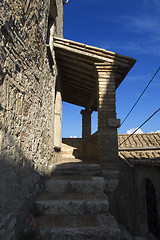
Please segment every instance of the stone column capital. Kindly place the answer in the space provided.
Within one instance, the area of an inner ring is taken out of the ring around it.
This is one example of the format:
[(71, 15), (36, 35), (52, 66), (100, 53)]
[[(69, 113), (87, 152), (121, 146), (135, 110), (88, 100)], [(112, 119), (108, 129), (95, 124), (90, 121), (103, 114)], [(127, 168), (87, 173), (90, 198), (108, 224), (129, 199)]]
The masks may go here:
[(83, 111), (82, 109), (80, 113), (83, 115), (91, 114), (89, 115), (91, 115), (93, 111), (89, 109), (84, 109)]

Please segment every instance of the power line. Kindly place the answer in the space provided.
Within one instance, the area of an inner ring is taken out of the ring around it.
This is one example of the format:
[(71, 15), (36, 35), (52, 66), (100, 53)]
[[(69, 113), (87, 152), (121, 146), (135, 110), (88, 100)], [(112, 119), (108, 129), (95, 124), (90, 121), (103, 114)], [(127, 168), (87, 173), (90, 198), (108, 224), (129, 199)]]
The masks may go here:
[(135, 132), (139, 129), (147, 122), (157, 113), (158, 113), (159, 110), (160, 112), (160, 108), (156, 111), (144, 122), (131, 134), (117, 147), (119, 147), (129, 139)]
[(144, 93), (155, 77), (160, 69), (160, 67), (159, 67), (149, 82), (139, 97), (133, 106), (124, 119), (121, 124), (119, 128), (121, 127), (128, 117), (134, 108), (137, 104)]

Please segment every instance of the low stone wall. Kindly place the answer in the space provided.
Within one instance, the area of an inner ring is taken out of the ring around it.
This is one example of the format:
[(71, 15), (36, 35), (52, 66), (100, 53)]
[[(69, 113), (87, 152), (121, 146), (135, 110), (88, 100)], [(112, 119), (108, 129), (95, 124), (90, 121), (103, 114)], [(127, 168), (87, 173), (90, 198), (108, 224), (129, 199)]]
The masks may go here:
[(97, 132), (91, 136), (84, 141), (83, 142), (82, 138), (63, 138), (62, 141), (62, 158), (79, 158), (83, 159), (84, 158), (90, 160), (96, 160), (98, 161), (99, 152), (98, 143), (97, 143), (98, 141)]
[(83, 158), (84, 154), (83, 155), (82, 142), (82, 138), (63, 138), (62, 141), (62, 158)]

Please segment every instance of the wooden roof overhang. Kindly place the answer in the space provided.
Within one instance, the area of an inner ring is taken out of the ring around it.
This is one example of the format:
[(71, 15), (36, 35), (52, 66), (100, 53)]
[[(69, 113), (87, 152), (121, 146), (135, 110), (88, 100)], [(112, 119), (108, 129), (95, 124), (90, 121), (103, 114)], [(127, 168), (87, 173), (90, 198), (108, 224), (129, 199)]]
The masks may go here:
[(115, 78), (116, 76), (116, 88), (118, 87), (132, 67), (136, 61), (135, 59), (117, 54), (113, 52), (76, 42), (60, 38), (54, 37), (54, 44), (56, 56), (56, 60), (59, 68), (62, 82), (62, 100), (70, 103), (90, 109), (97, 112), (97, 75), (95, 67), (95, 63), (104, 63), (116, 67)]

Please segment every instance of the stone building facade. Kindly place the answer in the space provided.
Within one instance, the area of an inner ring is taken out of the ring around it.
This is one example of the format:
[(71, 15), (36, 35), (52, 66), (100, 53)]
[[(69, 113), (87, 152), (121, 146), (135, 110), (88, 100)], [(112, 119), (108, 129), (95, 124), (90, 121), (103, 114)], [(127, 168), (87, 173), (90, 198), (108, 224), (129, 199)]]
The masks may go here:
[(55, 153), (53, 145), (54, 127), (54, 114), (55, 88), (57, 71), (55, 62), (49, 63), (49, 59), (46, 44), (52, 41), (52, 35), (62, 37), (63, 27), (63, 2), (58, 0), (37, 1), (35, 0), (18, 1), (2, 0), (0, 3), (0, 97), (0, 193), (0, 239), (17, 239), (18, 234), (24, 226), (27, 210), (31, 205), (36, 195), (40, 190), (40, 177), (46, 172), (46, 168), (49, 163), (55, 160)]
[[(60, 161), (62, 156), (61, 152), (62, 138), (61, 134), (62, 126), (62, 100), (74, 104), (81, 106), (85, 109), (81, 112), (83, 117), (83, 137), (82, 141), (79, 145), (84, 156), (89, 159), (92, 164), (93, 154), (101, 165), (103, 172), (103, 176), (109, 180), (113, 178), (116, 182), (112, 190), (114, 189), (118, 181), (119, 167), (117, 133), (117, 128), (121, 122), (116, 117), (116, 100), (115, 93), (116, 89), (123, 80), (135, 63), (135, 59), (127, 57), (102, 49), (63, 39), (63, 0), (49, 0), (45, 1), (29, 0), (23, 1), (1, 0), (0, 5), (0, 107), (0, 219), (0, 239), (11, 240), (17, 239), (23, 229), (28, 212), (38, 193), (42, 191), (41, 179), (51, 171), (58, 160)], [(90, 136), (91, 116), (92, 111), (98, 111), (98, 132), (94, 136)]]

